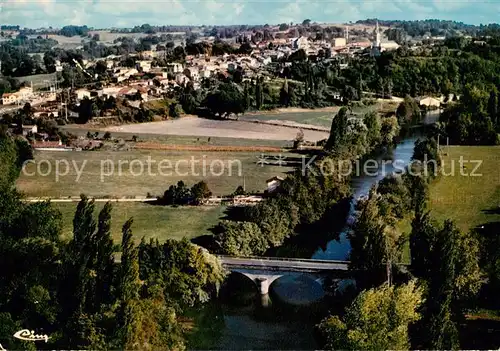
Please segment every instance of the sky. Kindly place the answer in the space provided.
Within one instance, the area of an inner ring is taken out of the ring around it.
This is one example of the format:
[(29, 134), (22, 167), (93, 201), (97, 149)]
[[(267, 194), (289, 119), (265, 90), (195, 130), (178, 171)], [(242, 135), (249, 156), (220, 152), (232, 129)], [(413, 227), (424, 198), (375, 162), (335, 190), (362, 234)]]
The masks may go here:
[(412, 20), (433, 18), (459, 21), (470, 24), (493, 23), (498, 20), (500, 12), (500, 0), (343, 0), (269, 0), (100, 0), (0, 0), (0, 24), (9, 24), (32, 28), (47, 27), (59, 27), (70, 24), (77, 25), (85, 24), (93, 28), (130, 27), (147, 23), (154, 25), (202, 25), (259, 24), (298, 23), (307, 18), (319, 23), (344, 23), (370, 18)]

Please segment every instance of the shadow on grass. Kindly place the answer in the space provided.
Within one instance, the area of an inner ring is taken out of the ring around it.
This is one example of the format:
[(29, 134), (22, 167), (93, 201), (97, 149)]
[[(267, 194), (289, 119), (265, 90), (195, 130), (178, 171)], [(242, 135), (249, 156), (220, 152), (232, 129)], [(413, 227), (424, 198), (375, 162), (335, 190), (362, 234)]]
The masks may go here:
[(500, 206), (498, 206), (493, 208), (482, 210), (483, 213), (490, 215), (500, 215)]

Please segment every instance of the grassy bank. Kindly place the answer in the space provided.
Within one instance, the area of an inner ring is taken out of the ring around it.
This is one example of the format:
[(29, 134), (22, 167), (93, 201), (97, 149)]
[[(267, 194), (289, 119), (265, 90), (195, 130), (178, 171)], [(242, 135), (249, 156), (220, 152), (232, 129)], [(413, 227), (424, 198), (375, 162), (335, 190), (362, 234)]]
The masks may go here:
[[(443, 169), (446, 175), (442, 175), (430, 185), (430, 206), (433, 216), (438, 220), (442, 221), (448, 218), (453, 219), (462, 230), (467, 230), (487, 223), (500, 221), (500, 213), (497, 208), (500, 204), (500, 147), (496, 146), (456, 146), (443, 149)], [(461, 157), (463, 157), (465, 167), (462, 171), (463, 175), (460, 174), (461, 168), (459, 162)], [(477, 163), (481, 162), (479, 168), (473, 172), (479, 176), (471, 176)]]
[[(218, 223), (219, 219), (223, 214), (225, 207), (167, 207), (150, 205), (145, 203), (113, 203), (112, 220), (112, 227), (111, 227), (113, 239), (118, 243), (121, 241), (121, 227), (130, 217), (134, 217), (133, 232), (135, 241), (139, 242), (143, 236), (148, 240), (151, 238), (156, 238), (161, 241), (168, 239), (173, 239), (192, 238), (203, 235), (209, 234), (209, 229)], [(70, 238), (72, 235), (72, 222), (77, 203), (53, 203), (53, 206), (61, 211), (63, 218), (63, 238)], [(104, 204), (100, 202), (95, 204), (96, 214), (103, 208)]]

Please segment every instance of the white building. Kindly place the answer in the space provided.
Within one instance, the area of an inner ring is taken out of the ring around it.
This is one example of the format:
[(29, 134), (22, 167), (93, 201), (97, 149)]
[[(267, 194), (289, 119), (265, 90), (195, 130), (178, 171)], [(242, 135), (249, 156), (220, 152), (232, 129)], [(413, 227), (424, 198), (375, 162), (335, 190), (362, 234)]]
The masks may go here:
[(194, 67), (190, 67), (188, 68), (187, 68), (183, 71), (184, 75), (188, 77), (191, 80), (195, 82), (199, 80), (200, 77), (198, 69)]
[(91, 92), (89, 90), (85, 89), (82, 88), (75, 91), (78, 100), (83, 100), (85, 97), (90, 98), (91, 96)]
[(292, 39), (292, 45), (293, 49), (298, 50), (302, 49), (306, 51), (309, 49), (309, 43), (307, 38), (302, 36), (301, 37), (295, 38)]
[(152, 62), (150, 61), (138, 61), (137, 64), (138, 68), (143, 72), (149, 72), (151, 70), (151, 66)]
[(277, 190), (283, 181), (284, 180), (282, 177), (276, 176), (272, 178), (271, 178), (266, 181), (267, 185), (267, 191), (269, 192), (273, 192)]
[(2, 96), (2, 101), (3, 105), (8, 105), (16, 103), (18, 101), (18, 97), (17, 94), (13, 93), (4, 93)]
[(341, 38), (334, 38), (333, 41), (333, 46), (336, 47), (345, 47), (347, 45), (346, 38), (339, 37)]
[(167, 72), (173, 74), (182, 73), (184, 70), (184, 68), (182, 64), (180, 63), (169, 63), (167, 66)]

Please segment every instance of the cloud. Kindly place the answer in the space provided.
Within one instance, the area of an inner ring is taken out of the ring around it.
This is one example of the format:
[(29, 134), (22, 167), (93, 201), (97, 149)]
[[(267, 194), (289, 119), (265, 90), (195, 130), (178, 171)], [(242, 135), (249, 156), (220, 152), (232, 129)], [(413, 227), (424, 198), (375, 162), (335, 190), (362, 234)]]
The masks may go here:
[(152, 0), (0, 0), (0, 23), (34, 27), (49, 26), (58, 27), (69, 24), (85, 24), (98, 28), (118, 26), (122, 27), (138, 25), (145, 23), (156, 24), (190, 25), (205, 24), (273, 24), (287, 22), (300, 23), (306, 18), (319, 22), (340, 23), (368, 18), (395, 19), (417, 19), (434, 18), (453, 19), (467, 23), (494, 22), (500, 6), (498, 0), (371, 0), (298, 0), (294, 1), (278, 0)]

